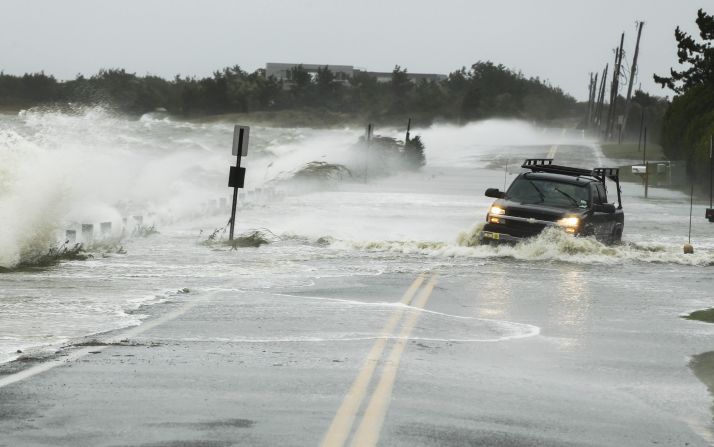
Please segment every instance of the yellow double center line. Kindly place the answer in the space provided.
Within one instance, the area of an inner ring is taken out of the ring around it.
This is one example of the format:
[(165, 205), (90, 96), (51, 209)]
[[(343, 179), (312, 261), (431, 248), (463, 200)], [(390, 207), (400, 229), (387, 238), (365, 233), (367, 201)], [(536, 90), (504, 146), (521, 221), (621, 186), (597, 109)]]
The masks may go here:
[[(343, 447), (349, 436), (358, 412), (367, 394), (368, 388), (380, 359), (390, 338), (405, 313), (405, 307), (400, 307), (392, 315), (383, 328), (378, 339), (374, 344), (351, 387), (345, 397), (321, 443), (321, 447)], [(406, 346), (407, 340), (420, 316), (420, 312), (414, 312), (407, 317), (383, 368), (381, 377), (364, 412), (362, 420), (353, 437), (351, 446), (358, 447), (376, 446), (387, 411), (400, 360)], [(430, 297), (436, 282), (434, 275), (423, 288), (412, 304), (414, 308), (423, 309)], [(426, 279), (423, 275), (419, 275), (407, 290), (399, 303), (408, 306)]]
[(558, 145), (552, 145), (546, 157), (547, 158), (551, 159), (555, 158), (558, 148)]
[[(555, 158), (555, 156), (558, 150), (559, 146), (558, 144), (552, 146), (551, 147), (546, 157), (551, 159)], [(563, 128), (561, 133), (561, 137), (565, 136), (566, 132), (566, 128)]]

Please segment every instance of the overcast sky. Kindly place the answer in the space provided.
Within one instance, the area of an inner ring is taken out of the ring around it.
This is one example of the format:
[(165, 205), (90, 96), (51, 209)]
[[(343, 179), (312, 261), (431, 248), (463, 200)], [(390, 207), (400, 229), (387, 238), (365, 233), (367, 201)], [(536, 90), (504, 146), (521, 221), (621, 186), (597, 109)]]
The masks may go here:
[[(251, 72), (269, 62), (284, 62), (352, 65), (374, 71), (390, 71), (396, 63), (412, 72), (446, 73), (481, 60), (491, 60), (521, 71), (528, 76), (540, 76), (580, 99), (587, 96), (588, 72), (602, 70), (606, 62), (612, 63), (621, 32), (626, 31), (625, 46), (629, 61), (634, 49), (637, 19), (646, 21), (642, 39), (638, 82), (646, 92), (670, 95), (652, 82), (652, 73), (664, 74), (677, 63), (673, 30), (678, 24), (692, 33), (697, 9), (705, 6), (705, 1), (691, 0), (445, 0), (435, 1), (413, 0), (255, 0), (251, 1), (207, 0), (195, 1), (177, 0), (105, 1), (93, 0), (0, 0), (0, 70), (14, 74), (44, 70), (61, 79), (73, 78), (77, 73), (92, 74), (101, 68), (120, 67), (136, 73), (172, 77), (176, 74), (204, 76), (219, 68), (237, 64)], [(708, 1), (708, 12), (714, 13), (714, 2)]]

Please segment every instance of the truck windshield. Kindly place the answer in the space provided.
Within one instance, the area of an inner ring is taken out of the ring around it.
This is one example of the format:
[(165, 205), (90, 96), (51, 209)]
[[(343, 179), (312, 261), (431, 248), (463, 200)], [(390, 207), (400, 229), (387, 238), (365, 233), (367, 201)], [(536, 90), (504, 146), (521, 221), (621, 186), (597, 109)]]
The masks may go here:
[(571, 208), (576, 207), (583, 208), (587, 208), (589, 204), (589, 195), (587, 185), (579, 185), (548, 180), (538, 179), (529, 179), (525, 177), (519, 177), (511, 185), (506, 194), (506, 199), (524, 204), (543, 204), (549, 206), (565, 208)]

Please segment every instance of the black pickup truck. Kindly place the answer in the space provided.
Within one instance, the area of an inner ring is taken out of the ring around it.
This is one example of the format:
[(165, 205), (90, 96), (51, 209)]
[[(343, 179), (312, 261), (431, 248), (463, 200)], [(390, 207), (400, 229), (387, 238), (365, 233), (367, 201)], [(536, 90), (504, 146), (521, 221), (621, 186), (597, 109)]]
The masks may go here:
[[(619, 181), (619, 170), (615, 168), (596, 168), (591, 170), (555, 165), (552, 159), (527, 159), (521, 167), (530, 171), (519, 174), (505, 193), (495, 188), (487, 189), (486, 196), (496, 198), (486, 216), (487, 223), (479, 235), (479, 240), (483, 243), (517, 242), (540, 233), (547, 227), (557, 227), (570, 234), (577, 236), (593, 236), (603, 243), (613, 244), (621, 241), (624, 223), (624, 218)], [(606, 179), (615, 183), (617, 194), (617, 205), (608, 202)]]

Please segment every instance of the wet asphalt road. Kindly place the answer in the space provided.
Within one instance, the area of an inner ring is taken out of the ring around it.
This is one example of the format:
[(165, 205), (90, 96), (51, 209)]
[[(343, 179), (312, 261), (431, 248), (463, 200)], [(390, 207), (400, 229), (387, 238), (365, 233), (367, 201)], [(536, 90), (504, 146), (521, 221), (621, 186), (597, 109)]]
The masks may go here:
[[(324, 279), (307, 288), (245, 293), (233, 290), (196, 291), (148, 309), (155, 315), (139, 332), (99, 336), (117, 345), (74, 348), (47, 362), (58, 366), (0, 388), (0, 446), (273, 446), (277, 445), (490, 446), (705, 446), (711, 438), (711, 397), (687, 366), (687, 356), (710, 350), (711, 326), (678, 318), (687, 301), (705, 297), (707, 283), (698, 280), (696, 269), (687, 277), (666, 278), (667, 269), (642, 269), (626, 290), (594, 280), (600, 275), (617, 275), (618, 266), (589, 268), (551, 262), (536, 268), (526, 262), (505, 261), (494, 264), (435, 269), (420, 276), (406, 273), (343, 279)], [(316, 333), (333, 334), (332, 325), (343, 327), (339, 337), (316, 337)], [(690, 284), (686, 298), (677, 289), (682, 280)], [(539, 272), (543, 282), (526, 287)], [(67, 352), (85, 355), (68, 360)], [(404, 299), (411, 307), (395, 305)], [(393, 336), (380, 339), (385, 330)], [(577, 291), (577, 283), (589, 289)]]

